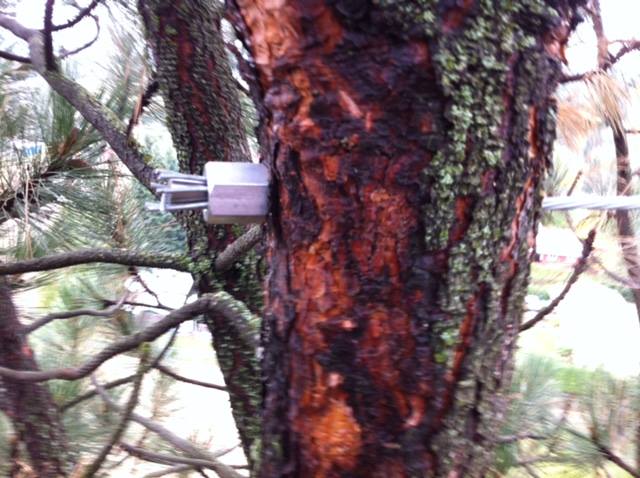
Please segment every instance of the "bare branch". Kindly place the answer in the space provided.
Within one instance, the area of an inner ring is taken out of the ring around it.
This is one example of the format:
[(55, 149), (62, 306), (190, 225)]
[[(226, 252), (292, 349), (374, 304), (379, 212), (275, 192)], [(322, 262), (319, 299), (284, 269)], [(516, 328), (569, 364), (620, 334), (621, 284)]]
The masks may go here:
[(624, 46), (608, 61), (607, 65), (611, 66), (616, 63), (624, 56), (630, 52), (640, 50), (640, 40), (631, 40), (624, 43)]
[(88, 15), (94, 20), (96, 27), (96, 32), (93, 38), (84, 44), (79, 47), (69, 51), (65, 52), (58, 57), (61, 59), (67, 58), (80, 52), (88, 48), (95, 43), (98, 39), (101, 31), (100, 26), (99, 18), (93, 15)]
[[(241, 478), (241, 476), (230, 467), (221, 463), (217, 460), (218, 456), (208, 452), (199, 448), (189, 441), (178, 436), (161, 425), (151, 420), (132, 412), (131, 420), (139, 424), (153, 432), (179, 450), (189, 455), (193, 458), (204, 460), (212, 463), (216, 463), (215, 471), (223, 478)], [(101, 397), (109, 408), (120, 411), (121, 407), (112, 400), (105, 391), (98, 383), (94, 381), (94, 385)]]
[(257, 225), (251, 228), (222, 251), (217, 257), (215, 261), (215, 268), (216, 272), (223, 272), (229, 269), (238, 259), (249, 251), (259, 242), (263, 235), (261, 226)]
[(5, 14), (0, 14), (0, 27), (4, 28), (12, 32), (16, 36), (28, 42), (33, 36), (41, 34), (36, 30), (25, 27), (13, 18)]
[[(82, 402), (92, 398), (98, 394), (97, 389), (92, 389), (78, 396), (59, 407), (60, 412), (63, 413), (74, 406)], [(150, 369), (163, 360), (163, 359), (175, 341), (179, 328), (176, 327), (173, 333), (160, 353), (156, 357), (147, 367)], [(102, 385), (102, 389), (110, 389), (129, 383), (136, 378), (136, 373), (107, 383)]]
[(118, 424), (107, 441), (91, 464), (85, 469), (82, 475), (83, 478), (89, 478), (95, 475), (102, 466), (115, 444), (119, 442), (127, 428), (132, 414), (138, 402), (142, 383), (145, 373), (148, 369), (146, 363), (149, 353), (148, 347), (144, 347), (142, 353), (139, 366), (136, 375), (130, 397), (123, 411)]
[(525, 434), (520, 434), (501, 436), (497, 437), (493, 442), (497, 444), (506, 444), (515, 442), (523, 440), (545, 440), (550, 437), (545, 435), (532, 434), (524, 433)]
[(95, 263), (107, 263), (136, 266), (162, 268), (188, 272), (187, 262), (184, 258), (172, 255), (158, 254), (116, 249), (87, 249), (57, 254), (39, 258), (4, 264), (0, 264), (0, 275), (18, 274), (28, 272), (45, 271), (82, 264)]
[(80, 10), (76, 16), (72, 19), (63, 24), (59, 25), (54, 25), (50, 28), (52, 32), (58, 31), (69, 28), (75, 25), (80, 22), (83, 18), (87, 17), (91, 12), (102, 0), (93, 0), (88, 6)]
[(519, 331), (520, 332), (526, 331), (534, 326), (546, 317), (549, 313), (553, 311), (564, 298), (582, 273), (586, 270), (588, 263), (588, 259), (593, 249), (593, 243), (595, 239), (596, 230), (592, 228), (583, 244), (583, 249), (581, 257), (578, 260), (575, 265), (572, 273), (560, 294), (545, 307), (538, 312), (534, 317), (520, 326)]
[[(59, 407), (61, 413), (65, 412), (69, 409), (81, 403), (98, 395), (97, 389), (92, 389), (84, 393), (65, 403)], [(112, 381), (104, 384), (101, 386), (105, 389), (110, 389), (118, 387), (127, 384), (131, 382), (136, 378), (136, 373), (128, 376), (118, 379)]]
[(120, 447), (125, 451), (131, 455), (146, 461), (163, 464), (186, 464), (191, 466), (189, 467), (198, 467), (211, 469), (215, 471), (219, 466), (221, 462), (214, 462), (207, 460), (160, 453), (151, 451), (125, 443), (121, 443)]
[(12, 53), (0, 50), (0, 58), (3, 58), (7, 60), (20, 62), (23, 63), (29, 64), (32, 62), (29, 58), (16, 55)]
[(122, 308), (128, 295), (125, 294), (112, 306), (102, 310), (88, 309), (77, 309), (63, 312), (51, 313), (23, 327), (23, 333), (28, 334), (46, 325), (52, 321), (55, 320), (67, 319), (84, 315), (88, 316), (103, 317), (109, 317)]
[[(169, 311), (175, 310), (174, 308), (161, 304), (149, 304), (141, 302), (133, 301), (125, 301), (123, 305), (127, 305), (137, 307), (143, 307), (155, 309), (159, 309)], [(115, 301), (111, 300), (106, 300), (105, 303), (109, 305), (115, 304)]]
[(52, 21), (54, 2), (56, 0), (47, 0), (45, 5), (44, 24), (43, 34), (44, 40), (44, 53), (46, 68), (48, 70), (56, 70), (56, 64), (53, 51), (52, 30)]
[(73, 368), (65, 368), (41, 371), (16, 370), (0, 366), (0, 376), (19, 381), (37, 382), (55, 379), (66, 380), (75, 380), (87, 376), (95, 370), (106, 361), (115, 356), (133, 349), (145, 342), (151, 342), (179, 324), (205, 312), (217, 312), (234, 321), (243, 321), (242, 312), (238, 312), (238, 302), (225, 292), (216, 292), (218, 293), (204, 295), (199, 299), (172, 312), (162, 319), (150, 326), (142, 330), (124, 338), (108, 346), (79, 367)]
[(180, 375), (163, 365), (158, 363), (153, 367), (162, 373), (178, 381), (191, 384), (214, 389), (222, 391), (227, 391), (227, 388), (223, 386), (188, 378)]
[(609, 55), (602, 68), (595, 71), (590, 71), (572, 75), (566, 75), (560, 79), (560, 83), (567, 83), (586, 79), (590, 76), (594, 75), (601, 71), (607, 71), (622, 59), (626, 55), (631, 52), (640, 50), (640, 40), (632, 40), (625, 43), (625, 45), (613, 56)]

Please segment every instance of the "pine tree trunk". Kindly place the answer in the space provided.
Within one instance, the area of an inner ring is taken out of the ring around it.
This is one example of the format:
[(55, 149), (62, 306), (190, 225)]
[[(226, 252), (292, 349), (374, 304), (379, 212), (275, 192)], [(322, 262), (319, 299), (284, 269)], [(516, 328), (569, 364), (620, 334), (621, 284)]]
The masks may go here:
[[(2, 410), (10, 419), (19, 440), (23, 442), (37, 476), (43, 478), (53, 478), (65, 475), (64, 469), (66, 454), (66, 445), (60, 416), (46, 384), (31, 382), (15, 381), (5, 377), (0, 385), (2, 398)], [(0, 366), (18, 370), (39, 370), (32, 351), (22, 333), (22, 326), (12, 299), (11, 290), (4, 276), (0, 281)]]
[(519, 2), (479, 1), (423, 1), (236, 0), (231, 3), (234, 24), (253, 55), (261, 88), (273, 157), (273, 187), (265, 331), (265, 393), (261, 477), (363, 477), (482, 476), (491, 460), (492, 440), (506, 404), (500, 394), (509, 381), (540, 205), (540, 183), (549, 164), (555, 128), (552, 93), (558, 79), (565, 41), (573, 25), (576, 2), (526, 0)]
[[(139, 0), (138, 5), (156, 61), (157, 77), (166, 107), (169, 126), (177, 153), (180, 172), (202, 174), (206, 161), (249, 161), (250, 157), (237, 90), (226, 55), (220, 27), (221, 15), (220, 5), (202, 0), (184, 0), (177, 2), (165, 0)], [(212, 334), (214, 347), (229, 393), (233, 412), (246, 456), (251, 464), (260, 436), (260, 371), (254, 344), (246, 343), (236, 327), (221, 314), (212, 314), (206, 318)], [(252, 252), (238, 264), (221, 274), (215, 272), (213, 266), (217, 254), (238, 237), (243, 231), (233, 226), (211, 226), (206, 224), (200, 211), (192, 211), (178, 215), (186, 231), (188, 251), (193, 263), (194, 277), (198, 292), (202, 294), (223, 288), (248, 305), (254, 312), (262, 309), (262, 287), (257, 272), (257, 256)]]

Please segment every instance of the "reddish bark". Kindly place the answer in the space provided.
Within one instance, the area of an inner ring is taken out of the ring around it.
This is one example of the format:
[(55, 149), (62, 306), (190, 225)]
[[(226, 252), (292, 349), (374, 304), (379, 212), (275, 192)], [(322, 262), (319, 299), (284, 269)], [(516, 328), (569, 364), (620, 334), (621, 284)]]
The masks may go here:
[[(416, 6), (416, 2), (362, 2), (235, 0), (233, 18), (252, 52), (268, 115), (265, 119), (273, 154), (273, 210), (269, 251), (270, 272), (265, 330), (265, 417), (261, 477), (384, 477), (481, 475), (490, 455), (487, 437), (499, 416), (499, 392), (510, 376), (513, 346), (528, 274), (528, 260), (538, 218), (540, 181), (550, 157), (554, 125), (548, 113), (569, 25), (562, 32), (544, 18), (532, 26), (525, 14), (509, 13), (515, 26), (535, 36), (535, 46), (497, 53), (509, 72), (493, 94), (504, 107), (485, 119), (493, 128), (484, 130), (482, 101), (456, 96), (455, 86), (443, 86), (445, 81), (465, 81), (437, 55), (454, 52), (461, 62), (490, 43), (463, 42), (481, 8), (478, 2), (439, 2), (438, 8)], [(493, 91), (495, 81), (480, 61), (468, 73), (474, 96)], [(454, 106), (473, 103), (469, 131), (455, 133)], [(478, 159), (491, 145), (487, 135), (504, 146), (493, 166)], [(450, 167), (443, 157), (460, 163), (447, 187), (440, 168)], [(558, 19), (572, 20), (574, 4), (559, 2)], [(434, 26), (420, 20), (434, 16)], [(491, 12), (489, 22), (500, 12)]]
[[(66, 453), (59, 413), (45, 384), (16, 381), (5, 378), (2, 382), (3, 393), (2, 402), (3, 411), (7, 414), (11, 421), (20, 441), (24, 443), (32, 465), (38, 476), (44, 478), (51, 478), (65, 475), (63, 467)], [(11, 295), (11, 290), (5, 278), (0, 278), (0, 366), (18, 370), (39, 370), (32, 351), (22, 333), (22, 328)]]

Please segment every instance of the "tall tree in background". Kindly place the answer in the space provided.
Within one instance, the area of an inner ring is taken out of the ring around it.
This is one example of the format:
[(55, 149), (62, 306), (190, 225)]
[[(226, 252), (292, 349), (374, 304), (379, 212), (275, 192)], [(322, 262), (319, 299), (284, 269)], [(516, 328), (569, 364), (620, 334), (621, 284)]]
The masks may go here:
[[(263, 328), (263, 380), (261, 384), (253, 332), (222, 313), (210, 312), (209, 321), (246, 454), (259, 476), (482, 476), (491, 459), (492, 439), (505, 405), (500, 393), (509, 382), (540, 204), (540, 184), (550, 160), (555, 129), (553, 92), (560, 76), (566, 41), (576, 22), (579, 2), (555, 0), (495, 1), (234, 1), (227, 5), (228, 17), (252, 60), (238, 56), (260, 119), (257, 135), (263, 160), (272, 170), (273, 184), (269, 225), (267, 298)], [(223, 13), (207, 1), (139, 0), (138, 5), (151, 45), (181, 171), (200, 173), (205, 160), (249, 160), (237, 89), (225, 56), (220, 24)], [(53, 53), (51, 13), (55, 2), (48, 1), (43, 30), (30, 30), (0, 13), (0, 25), (30, 44), (30, 58), (4, 53), (11, 60), (27, 62), (90, 122), (139, 181), (149, 188), (155, 174), (147, 158), (112, 113), (61, 72)], [(197, 212), (179, 218), (187, 235), (189, 268), (201, 294), (224, 288), (257, 311), (255, 258), (231, 265), (221, 260), (220, 252), (241, 242), (240, 251), (257, 242), (255, 229), (238, 238), (236, 228), (206, 226)]]

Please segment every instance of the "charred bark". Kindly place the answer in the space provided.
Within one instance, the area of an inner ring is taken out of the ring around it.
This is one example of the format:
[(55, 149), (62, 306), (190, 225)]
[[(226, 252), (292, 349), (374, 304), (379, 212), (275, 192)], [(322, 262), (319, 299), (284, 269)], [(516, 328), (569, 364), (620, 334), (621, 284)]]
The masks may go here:
[[(249, 150), (244, 129), (238, 94), (227, 58), (220, 28), (221, 10), (215, 3), (199, 0), (139, 0), (138, 5), (155, 58), (158, 80), (167, 111), (169, 125), (177, 152), (180, 171), (202, 175), (204, 164), (208, 161), (250, 161)], [(207, 315), (207, 322), (212, 333), (214, 348), (229, 391), (233, 412), (246, 455), (251, 463), (260, 433), (260, 374), (255, 347), (246, 341), (229, 319), (219, 314)], [(187, 235), (188, 249), (193, 261), (194, 278), (200, 295), (223, 288), (245, 303), (255, 312), (262, 309), (262, 296), (261, 285), (257, 279), (255, 253), (249, 253), (243, 261), (218, 274), (214, 272), (215, 257), (242, 232), (239, 228), (228, 226), (208, 226), (199, 211), (179, 215)]]
[(520, 320), (540, 205), (540, 183), (549, 163), (555, 128), (552, 94), (559, 76), (565, 42), (575, 20), (576, 2), (526, 0), (521, 2), (450, 1), (300, 1), (234, 0), (229, 3), (256, 63), (272, 152), (273, 189), (265, 329), (265, 391), (261, 477), (347, 477), (482, 476), (491, 456), (490, 439), (504, 407), (500, 392), (510, 380), (514, 343)]
[[(38, 476), (44, 478), (58, 477), (67, 475), (64, 470), (66, 450), (66, 446), (60, 417), (46, 384), (24, 382), (3, 378), (1, 386), (2, 390), (2, 410), (9, 417), (20, 441), (24, 443), (32, 465)], [(11, 290), (6, 278), (0, 277), (0, 366), (18, 370), (39, 370), (32, 351), (22, 333), (23, 328), (20, 322), (12, 299)]]

